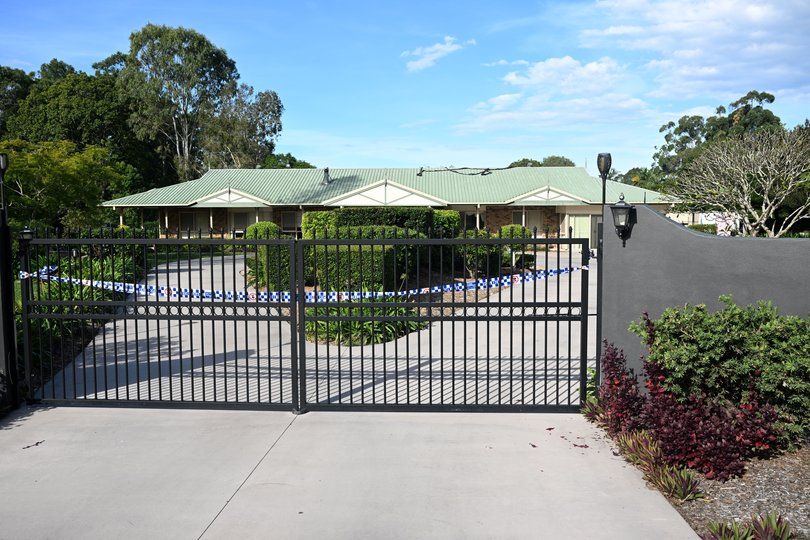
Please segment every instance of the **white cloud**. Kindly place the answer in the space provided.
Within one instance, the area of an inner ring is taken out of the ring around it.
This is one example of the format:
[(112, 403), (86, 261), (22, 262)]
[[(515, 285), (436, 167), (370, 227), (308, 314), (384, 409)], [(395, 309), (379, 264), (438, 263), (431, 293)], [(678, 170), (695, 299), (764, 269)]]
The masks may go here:
[(508, 73), (503, 79), (512, 85), (534, 87), (546, 93), (583, 94), (598, 91), (611, 86), (621, 74), (622, 69), (615, 60), (605, 57), (595, 61), (584, 64), (570, 56), (559, 58), (552, 58), (532, 64), (525, 73), (513, 72)]
[(400, 57), (416, 57), (416, 59), (408, 61), (406, 64), (408, 71), (413, 72), (419, 71), (435, 65), (436, 61), (469, 45), (476, 45), (474, 38), (458, 44), (455, 37), (449, 36), (445, 36), (444, 41), (425, 47), (418, 47), (412, 50), (402, 52)]
[(504, 94), (491, 98), (484, 102), (480, 102), (471, 108), (470, 110), (479, 112), (486, 111), (490, 112), (499, 111), (506, 109), (518, 102), (521, 98), (523, 94), (517, 93), (511, 94)]
[(594, 4), (604, 29), (592, 28), (580, 31), (580, 45), (601, 50), (622, 49), (633, 52), (643, 60), (643, 66), (662, 70), (652, 82), (656, 86), (649, 95), (679, 99), (709, 95), (742, 94), (751, 89), (768, 90), (805, 84), (810, 67), (807, 32), (810, 27), (810, 4), (802, 0), (651, 0), (601, 0)]
[(509, 61), (502, 59), (494, 62), (484, 63), (481, 65), (485, 67), (510, 66), (521, 65), (521, 66), (531, 64), (526, 60), (519, 60)]

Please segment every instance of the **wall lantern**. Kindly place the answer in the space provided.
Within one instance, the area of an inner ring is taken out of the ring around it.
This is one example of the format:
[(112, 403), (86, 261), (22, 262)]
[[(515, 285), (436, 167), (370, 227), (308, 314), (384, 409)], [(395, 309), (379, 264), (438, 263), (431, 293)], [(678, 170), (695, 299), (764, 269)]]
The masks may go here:
[(34, 231), (32, 230), (26, 225), (23, 230), (22, 229), (19, 233), (19, 240), (24, 241), (24, 242), (31, 241), (34, 237)]
[(635, 206), (629, 204), (624, 201), (624, 195), (622, 193), (618, 202), (610, 206), (612, 212), (614, 225), (616, 233), (621, 240), (624, 248), (626, 241), (630, 236), (635, 221)]

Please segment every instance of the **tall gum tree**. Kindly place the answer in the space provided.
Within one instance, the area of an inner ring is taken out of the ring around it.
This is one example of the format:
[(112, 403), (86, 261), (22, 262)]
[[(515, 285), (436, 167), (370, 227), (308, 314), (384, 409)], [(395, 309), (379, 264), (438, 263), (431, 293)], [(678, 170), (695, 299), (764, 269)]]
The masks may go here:
[(138, 135), (144, 138), (159, 137), (174, 153), (178, 176), (183, 181), (191, 179), (202, 170), (199, 136), (206, 121), (217, 113), (230, 86), (232, 94), (239, 76), (235, 63), (224, 50), (213, 45), (206, 37), (191, 29), (149, 24), (130, 35), (130, 46), (119, 80), (124, 90), (133, 98), (135, 109), (130, 119), (132, 125)]

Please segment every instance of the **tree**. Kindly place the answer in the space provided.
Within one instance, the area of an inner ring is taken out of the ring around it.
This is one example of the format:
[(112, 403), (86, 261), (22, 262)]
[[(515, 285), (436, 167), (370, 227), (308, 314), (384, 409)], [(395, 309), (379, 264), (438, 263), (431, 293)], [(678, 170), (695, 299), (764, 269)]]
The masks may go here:
[(730, 104), (728, 109), (722, 106), (717, 107), (715, 115), (707, 118), (698, 115), (682, 116), (677, 123), (671, 121), (661, 127), (659, 132), (664, 133), (664, 143), (653, 156), (666, 184), (686, 165), (698, 157), (707, 143), (728, 138), (739, 138), (746, 134), (765, 129), (783, 128), (780, 119), (762, 105), (773, 103), (776, 98), (771, 94), (753, 90)]
[[(770, 129), (748, 132), (740, 138), (728, 138), (710, 144), (692, 161), (685, 165), (672, 189), (672, 194), (678, 197), (689, 210), (714, 211), (738, 216), (742, 222), (742, 231), (744, 235), (777, 237), (784, 235), (801, 220), (810, 218), (810, 134), (799, 127), (791, 131)], [(787, 203), (793, 208), (786, 214), (779, 211), (785, 209)]]
[(554, 155), (545, 157), (542, 161), (540, 161), (528, 158), (523, 158), (513, 162), (508, 166), (511, 167), (574, 167), (575, 163), (567, 157)]
[(110, 149), (112, 157), (130, 164), (141, 174), (132, 187), (141, 191), (176, 181), (176, 177), (165, 178), (165, 167), (155, 145), (141, 140), (136, 136), (128, 122), (132, 107), (128, 100), (117, 88), (115, 76), (104, 74), (93, 76), (82, 73), (68, 75), (49, 84), (35, 84), (30, 93), (19, 105), (18, 109), (8, 120), (8, 137), (37, 142), (68, 140), (82, 148), (92, 144)]
[(19, 102), (25, 99), (34, 83), (33, 73), (29, 74), (22, 70), (5, 66), (0, 66), (0, 137), (6, 133), (6, 127), (7, 119), (17, 110)]
[(622, 183), (656, 191), (662, 191), (664, 188), (660, 172), (660, 170), (656, 168), (634, 167), (616, 179)]
[(130, 120), (137, 134), (145, 140), (157, 135), (174, 153), (179, 179), (186, 181), (202, 170), (200, 151), (199, 136), (206, 121), (219, 111), (223, 98), (227, 98), (239, 76), (234, 62), (223, 49), (217, 48), (207, 38), (193, 30), (148, 24), (144, 28), (130, 36), (130, 49), (118, 80), (136, 106)]
[(107, 149), (91, 146), (81, 149), (74, 143), (66, 141), (35, 143), (20, 140), (0, 141), (0, 152), (9, 154), (9, 168), (6, 174), (7, 197), (10, 220), (18, 224), (53, 227), (84, 227), (97, 226), (110, 218), (109, 211), (98, 206), (104, 198), (129, 191), (128, 183), (132, 172), (129, 167), (114, 160)]
[(299, 168), (315, 168), (315, 166), (306, 161), (297, 159), (289, 153), (284, 154), (272, 154), (265, 157), (261, 164), (261, 168), (266, 169)]
[(242, 84), (229, 99), (224, 99), (217, 115), (211, 118), (204, 127), (202, 144), (206, 165), (211, 168), (254, 168), (260, 165), (266, 157), (272, 154), (275, 146), (275, 139), (282, 129), (281, 118), (283, 107), (277, 94), (272, 91), (260, 92), (254, 96), (252, 87)]
[(76, 69), (69, 64), (55, 58), (49, 62), (41, 65), (38, 75), (38, 83), (49, 84), (63, 79), (70, 75), (77, 73)]
[(548, 156), (543, 159), (540, 166), (547, 167), (572, 167), (576, 166), (574, 162), (567, 157), (561, 156), (551, 155), (553, 156)]

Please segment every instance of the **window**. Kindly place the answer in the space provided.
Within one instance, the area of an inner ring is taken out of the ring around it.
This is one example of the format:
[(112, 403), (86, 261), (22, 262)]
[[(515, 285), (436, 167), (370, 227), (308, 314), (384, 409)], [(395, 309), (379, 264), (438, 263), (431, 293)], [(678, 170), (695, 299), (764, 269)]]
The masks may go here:
[(517, 225), (523, 225), (523, 218), (524, 212), (522, 211), (513, 211), (512, 214), (512, 224)]
[(301, 231), (302, 212), (298, 211), (283, 211), (281, 214), (281, 227), (283, 232), (288, 233), (297, 233)]

